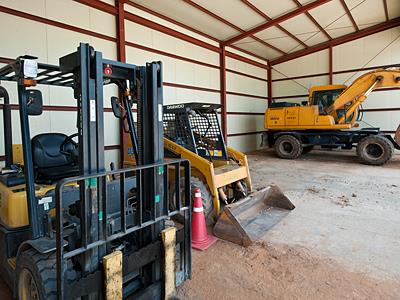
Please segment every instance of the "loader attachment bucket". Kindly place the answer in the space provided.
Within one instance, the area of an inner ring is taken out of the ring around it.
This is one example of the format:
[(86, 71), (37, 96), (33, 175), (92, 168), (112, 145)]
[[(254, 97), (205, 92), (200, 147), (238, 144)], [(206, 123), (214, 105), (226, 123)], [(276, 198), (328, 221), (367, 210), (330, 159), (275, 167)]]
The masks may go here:
[(295, 208), (291, 201), (285, 196), (277, 186), (270, 186), (260, 190), (237, 202), (232, 204), (226, 205), (214, 228), (214, 234), (221, 239), (227, 240), (240, 245), (248, 246), (261, 237), (271, 228), (275, 225), (292, 210)]

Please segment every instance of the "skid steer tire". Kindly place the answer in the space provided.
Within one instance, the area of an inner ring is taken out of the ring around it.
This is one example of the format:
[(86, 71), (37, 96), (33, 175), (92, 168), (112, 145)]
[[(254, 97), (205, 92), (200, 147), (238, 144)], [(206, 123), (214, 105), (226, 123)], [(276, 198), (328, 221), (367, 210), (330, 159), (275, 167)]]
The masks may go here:
[(213, 213), (213, 198), (209, 189), (207, 185), (200, 179), (196, 177), (191, 177), (191, 191), (192, 199), (194, 199), (195, 193), (196, 188), (199, 188), (201, 193), (204, 212), (207, 223), (213, 222), (213, 217), (212, 219)]
[[(213, 222), (213, 199), (209, 189), (207, 185), (200, 179), (192, 176), (190, 180), (191, 186), (191, 200), (193, 205), (193, 199), (195, 195), (195, 189), (200, 188), (201, 193), (204, 212), (207, 223)], [(175, 196), (175, 184), (171, 182), (170, 189), (170, 197), (169, 206), (171, 211), (175, 210), (176, 206), (174, 202)], [(181, 187), (184, 186), (184, 177), (181, 180)], [(182, 199), (182, 203), (187, 206), (186, 199)], [(183, 218), (178, 217), (177, 221), (182, 222)], [(180, 194), (182, 195), (183, 190)]]
[(357, 155), (362, 163), (370, 165), (382, 165), (389, 161), (392, 157), (394, 152), (394, 147), (392, 143), (386, 137), (378, 135), (372, 135), (364, 138), (358, 143), (356, 151)]
[(291, 135), (281, 135), (275, 142), (274, 148), (275, 152), (279, 158), (286, 159), (295, 159), (299, 157), (302, 153), (303, 152), (303, 148), (300, 140), (295, 137)]
[(49, 300), (57, 299), (56, 261), (55, 252), (43, 254), (31, 248), (24, 251), (18, 256), (16, 267), (16, 288), (18, 295), (17, 294), (18, 299)]

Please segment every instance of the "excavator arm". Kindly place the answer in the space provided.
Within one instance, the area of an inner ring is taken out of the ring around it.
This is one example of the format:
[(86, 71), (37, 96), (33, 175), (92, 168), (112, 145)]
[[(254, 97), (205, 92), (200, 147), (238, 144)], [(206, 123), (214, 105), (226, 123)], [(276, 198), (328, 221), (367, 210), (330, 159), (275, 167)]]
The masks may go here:
[[(347, 112), (340, 117), (337, 123), (343, 125), (346, 121), (368, 97), (368, 96), (373, 90), (386, 87), (400, 87), (400, 69), (387, 69), (389, 70), (380, 69), (365, 74), (357, 79), (340, 94), (332, 105), (326, 109), (326, 113), (332, 116), (337, 109), (345, 109)], [(353, 117), (353, 121), (355, 121)]]

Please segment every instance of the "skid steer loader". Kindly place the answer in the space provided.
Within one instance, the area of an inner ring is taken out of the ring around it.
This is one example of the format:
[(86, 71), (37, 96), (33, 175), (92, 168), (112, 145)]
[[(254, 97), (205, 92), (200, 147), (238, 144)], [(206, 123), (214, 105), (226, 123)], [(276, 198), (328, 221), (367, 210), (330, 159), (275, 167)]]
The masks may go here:
[[(171, 159), (182, 158), (189, 160), (191, 164), (191, 182), (192, 192), (199, 187), (201, 191), (204, 210), (206, 218), (209, 224), (217, 220), (214, 229), (214, 234), (219, 237), (239, 244), (247, 246), (260, 237), (271, 227), (275, 224), (289, 211), (295, 208), (291, 201), (275, 186), (266, 187), (260, 191), (252, 193), (252, 186), (247, 158), (245, 154), (226, 145), (222, 134), (217, 112), (221, 105), (205, 103), (184, 103), (164, 106), (164, 112), (163, 116), (165, 156)], [(174, 194), (174, 182), (170, 180), (171, 190)]]
[[(34, 56), (21, 56), (0, 69), (0, 81), (15, 81), (18, 91), (18, 100), (22, 145), (13, 145), (12, 138), (11, 106), (7, 90), (0, 87), (0, 98), (4, 99), (3, 109), (5, 158), (5, 165), (0, 175), (0, 274), (18, 299), (46, 300), (57, 299), (172, 299), (175, 294), (175, 285), (191, 277), (190, 206), (183, 205), (182, 198), (190, 198), (190, 166), (188, 160), (164, 160), (162, 125), (162, 68), (161, 62), (154, 62), (141, 66), (103, 59), (102, 54), (83, 42), (75, 52), (60, 58), (59, 65), (39, 64)], [(131, 107), (133, 102), (137, 103), (139, 124), (136, 131), (131, 109), (126, 111), (130, 133), (137, 132), (139, 137), (130, 134), (130, 139), (135, 142), (136, 166), (132, 168), (105, 171), (104, 132), (105, 124), (103, 90), (105, 85), (117, 85), (122, 98), (112, 100), (114, 115), (119, 116), (116, 100), (124, 107)], [(69, 136), (62, 133), (47, 132), (38, 134), (31, 139), (29, 125), (30, 118), (39, 117), (44, 110), (41, 91), (33, 88), (37, 85), (51, 86), (74, 91), (77, 114), (77, 133)], [(176, 168), (174, 181), (181, 183), (182, 197), (176, 197), (175, 210), (171, 211), (168, 206), (168, 168)], [(166, 226), (169, 218), (177, 214), (184, 214), (184, 221), (180, 228)]]

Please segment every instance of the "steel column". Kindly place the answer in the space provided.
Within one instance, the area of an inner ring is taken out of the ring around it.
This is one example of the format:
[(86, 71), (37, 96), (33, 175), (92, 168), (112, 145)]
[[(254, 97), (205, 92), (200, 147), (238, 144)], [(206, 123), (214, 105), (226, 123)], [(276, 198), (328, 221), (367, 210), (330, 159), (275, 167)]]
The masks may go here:
[(225, 141), (227, 141), (227, 120), (226, 99), (226, 93), (227, 95), (226, 88), (226, 51), (225, 46), (221, 45), (220, 58), (220, 93), (222, 109), (221, 114), (221, 119), (223, 135)]
[(329, 84), (333, 84), (333, 48), (331, 45), (329, 48)]
[[(125, 17), (124, 4), (126, 0), (115, 0), (116, 12), (117, 12), (116, 17), (116, 21), (117, 43), (117, 56), (118, 60), (122, 62), (126, 62), (126, 50), (125, 27)], [(120, 124), (119, 128), (120, 144), (120, 167), (123, 167), (123, 163), (125, 159), (125, 155), (124, 151), (126, 143), (127, 138), (129, 138), (129, 135), (125, 134), (123, 130), (124, 122), (121, 118), (119, 122)], [(124, 95), (120, 95), (120, 97), (124, 97)], [(119, 92), (122, 93), (122, 91)]]
[(268, 92), (267, 90), (268, 94), (268, 105), (272, 103), (272, 98), (273, 100), (272, 95), (272, 68), (270, 68), (272, 67), (268, 68), (267, 73), (267, 82)]

